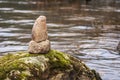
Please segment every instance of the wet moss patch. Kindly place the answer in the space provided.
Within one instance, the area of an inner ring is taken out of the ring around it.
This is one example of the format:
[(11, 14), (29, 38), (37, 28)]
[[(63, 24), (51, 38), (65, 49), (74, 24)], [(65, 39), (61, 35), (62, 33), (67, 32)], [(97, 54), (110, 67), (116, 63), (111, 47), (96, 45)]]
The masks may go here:
[(67, 54), (54, 50), (50, 50), (48, 53), (44, 54), (30, 54), (26, 52), (18, 52), (14, 54), (9, 54), (4, 56), (0, 58), (0, 80), (102, 80), (97, 78), (99, 78), (95, 71), (94, 72), (87, 67), (83, 62)]
[(49, 62), (51, 66), (52, 64), (51, 68), (55, 69), (59, 68), (57, 69), (63, 69), (71, 67), (70, 66), (70, 62), (69, 57), (65, 54), (61, 52), (53, 50), (51, 51), (47, 54), (45, 55), (47, 59), (48, 57), (50, 59)]

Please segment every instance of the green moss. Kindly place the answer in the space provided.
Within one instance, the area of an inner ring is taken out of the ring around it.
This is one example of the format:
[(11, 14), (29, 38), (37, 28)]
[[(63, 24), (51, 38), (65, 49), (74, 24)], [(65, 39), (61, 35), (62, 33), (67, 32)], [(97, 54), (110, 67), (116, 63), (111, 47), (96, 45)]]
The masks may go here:
[[(70, 66), (70, 62), (69, 59), (65, 53), (64, 55), (64, 53), (53, 50), (50, 50), (49, 53), (45, 54), (30, 54), (26, 52), (18, 52), (14, 54), (9, 54), (0, 58), (0, 80), (7, 78), (5, 77), (10, 77), (10, 75), (9, 75), (11, 71), (20, 71), (19, 77), (20, 75), (23, 79), (25, 75), (26, 76), (23, 72), (27, 70), (28, 68), (30, 72), (28, 73), (34, 74), (33, 71), (34, 73), (33, 69), (34, 71), (36, 67), (37, 70), (37, 67), (40, 71), (44, 71), (44, 66), (42, 66), (40, 69), (40, 65), (45, 65), (43, 64), (46, 62), (43, 62), (40, 59), (43, 59), (43, 60), (44, 61), (47, 61), (45, 60), (44, 59), (44, 57), (46, 57), (45, 59), (49, 59), (48, 60), (50, 65), (51, 64), (52, 65), (51, 68), (62, 69), (68, 68)], [(32, 62), (30, 64), (30, 61), (34, 61)], [(29, 62), (28, 64), (25, 62)], [(39, 62), (39, 60), (40, 60), (41, 62)]]
[(46, 54), (30, 54), (26, 52), (18, 52), (13, 54), (9, 54), (0, 58), (0, 80), (34, 80), (45, 80), (49, 78), (53, 79), (55, 75), (58, 76), (56, 75), (62, 74), (61, 78), (63, 76), (66, 78), (64, 79), (57, 79), (60, 80), (67, 80), (66, 77), (68, 77), (72, 76), (71, 79), (73, 76), (73, 80), (79, 80), (79, 77), (82, 80), (97, 80), (96, 78), (97, 74), (94, 74), (96, 73), (92, 71), (81, 61), (71, 56), (55, 50), (51, 50)]
[(64, 68), (68, 69), (69, 68), (71, 63), (70, 62), (68, 55), (61, 52), (54, 50), (52, 50), (47, 54), (45, 56), (50, 59), (49, 62), (52, 66), (50, 67), (56, 69), (58, 68), (61, 69), (66, 69)]
[[(20, 59), (28, 57), (33, 56), (33, 55), (25, 52), (18, 52), (14, 54), (9, 54), (5, 56), (4, 55), (1, 59), (0, 57), (0, 80), (5, 80), (3, 79), (10, 78), (11, 80), (12, 77), (10, 76), (14, 75), (15, 77), (16, 71), (20, 71), (19, 75), (18, 73), (19, 77), (18, 79), (20, 78), (23, 79), (21, 78), (28, 76), (23, 73), (25, 69), (26, 70), (29, 69), (30, 65), (29, 64), (25, 64), (23, 60)], [(34, 56), (38, 56), (36, 55), (34, 55)], [(17, 75), (16, 76), (17, 78)]]

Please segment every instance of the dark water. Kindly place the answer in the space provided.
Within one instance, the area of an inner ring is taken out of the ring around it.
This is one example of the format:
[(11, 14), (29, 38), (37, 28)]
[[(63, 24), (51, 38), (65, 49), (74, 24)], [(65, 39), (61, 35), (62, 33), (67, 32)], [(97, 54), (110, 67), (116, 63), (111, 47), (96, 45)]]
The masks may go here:
[(47, 24), (49, 35), (49, 39), (51, 40), (52, 48), (55, 49), (62, 51), (75, 56), (79, 58), (84, 61), (87, 65), (93, 69), (97, 70), (101, 75), (103, 80), (120, 80), (120, 54), (119, 56), (120, 50), (120, 0), (93, 0), (89, 2), (86, 2), (82, 0), (77, 0), (69, 2), (66, 0), (61, 3), (62, 2), (55, 2), (56, 0), (52, 2), (40, 2), (40, 0), (34, 1), (36, 0), (0, 0), (0, 54), (3, 55), (4, 53), (18, 51), (26, 51), (28, 47), (28, 43), (31, 39), (31, 29), (36, 18), (40, 15), (45, 15), (47, 18)]

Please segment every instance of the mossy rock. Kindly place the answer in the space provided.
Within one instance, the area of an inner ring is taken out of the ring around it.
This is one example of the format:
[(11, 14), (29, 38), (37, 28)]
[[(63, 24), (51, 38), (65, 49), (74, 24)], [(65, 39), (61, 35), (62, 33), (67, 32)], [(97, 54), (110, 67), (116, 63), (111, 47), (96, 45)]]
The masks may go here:
[(19, 52), (12, 54), (8, 54), (0, 58), (0, 80), (101, 80), (101, 79), (98, 73), (95, 72), (97, 71), (91, 70), (81, 61), (67, 54), (65, 54), (61, 52), (54, 50), (50, 50), (49, 53), (45, 54), (30, 54), (26, 52)]

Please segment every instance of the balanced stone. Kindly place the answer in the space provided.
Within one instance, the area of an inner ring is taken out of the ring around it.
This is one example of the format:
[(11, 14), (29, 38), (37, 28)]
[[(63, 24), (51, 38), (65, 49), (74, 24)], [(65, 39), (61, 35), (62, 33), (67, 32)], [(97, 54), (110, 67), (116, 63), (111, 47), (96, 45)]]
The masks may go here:
[(32, 31), (32, 40), (37, 41), (35, 42), (40, 42), (45, 40), (48, 39), (47, 29), (46, 24), (46, 17), (44, 16), (39, 16), (36, 20), (33, 26)]
[(33, 26), (32, 31), (32, 39), (29, 44), (28, 51), (30, 53), (48, 53), (48, 52), (50, 49), (50, 41), (48, 39), (47, 29), (46, 22), (46, 17), (44, 16), (39, 16), (36, 20)]

